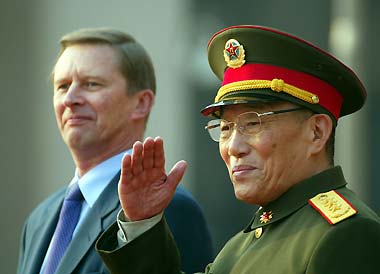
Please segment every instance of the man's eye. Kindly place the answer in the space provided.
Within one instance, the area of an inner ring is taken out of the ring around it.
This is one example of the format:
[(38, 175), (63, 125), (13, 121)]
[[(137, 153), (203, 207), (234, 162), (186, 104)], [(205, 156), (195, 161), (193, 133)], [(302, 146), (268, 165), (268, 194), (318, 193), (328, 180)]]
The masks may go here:
[(100, 85), (96, 82), (88, 82), (87, 81), (86, 86), (90, 88), (98, 87)]
[(245, 127), (249, 128), (250, 127), (255, 127), (259, 125), (260, 124), (259, 121), (255, 120), (257, 121), (248, 121), (245, 123)]
[(68, 89), (69, 88), (69, 84), (59, 84), (56, 88), (57, 91), (64, 91)]
[(249, 120), (251, 121), (246, 121), (243, 126), (246, 133), (251, 134), (256, 133), (260, 126), (260, 122), (257, 120)]
[(223, 131), (229, 131), (230, 129), (230, 125), (228, 124), (222, 125), (221, 123), (220, 128), (220, 130)]

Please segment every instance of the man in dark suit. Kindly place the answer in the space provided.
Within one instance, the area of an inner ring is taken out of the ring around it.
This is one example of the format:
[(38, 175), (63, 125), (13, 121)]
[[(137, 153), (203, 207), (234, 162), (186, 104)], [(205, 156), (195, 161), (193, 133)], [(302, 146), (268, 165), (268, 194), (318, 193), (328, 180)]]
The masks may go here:
[[(211, 118), (206, 127), (212, 139), (219, 143), (220, 154), (227, 167), (236, 197), (246, 203), (260, 206), (252, 219), (242, 231), (229, 240), (205, 272), (211, 274), (244, 274), (248, 273), (271, 274), (370, 274), (379, 273), (380, 219), (355, 193), (348, 188), (341, 167), (334, 165), (334, 131), (340, 117), (356, 112), (363, 106), (366, 98), (365, 88), (353, 71), (329, 54), (306, 41), (278, 30), (265, 27), (243, 25), (226, 28), (213, 35), (208, 45), (208, 55), (211, 68), (222, 83), (213, 103), (202, 109), (202, 114)], [(186, 162), (180, 160), (167, 176), (162, 164), (164, 159), (163, 142), (161, 138), (147, 138), (144, 143), (138, 142), (133, 146), (133, 153), (124, 158), (121, 172), (120, 195), (126, 222), (120, 220), (102, 234), (96, 245), (101, 255), (113, 274), (180, 273), (181, 268), (175, 244), (161, 212), (169, 202), (186, 168)], [(138, 223), (149, 220), (150, 228), (140, 229), (140, 233), (136, 233)], [(128, 236), (116, 241), (119, 229)], [(135, 233), (129, 233), (129, 226), (134, 226)]]
[[(154, 102), (156, 86), (154, 70), (150, 58), (142, 46), (129, 35), (112, 29), (84, 29), (65, 35), (61, 40), (61, 49), (52, 73), (52, 81), (54, 89), (54, 109), (59, 130), (72, 155), (76, 168), (74, 177), (69, 185), (50, 196), (31, 213), (24, 226), (17, 274), (109, 273), (94, 248), (94, 244), (100, 233), (112, 224), (121, 208), (118, 198), (118, 183), (120, 175), (120, 165), (124, 155), (130, 153), (133, 143), (143, 138), (147, 120)], [(189, 271), (200, 271), (212, 257), (212, 244), (207, 225), (200, 207), (188, 191), (182, 187), (177, 190), (173, 200), (165, 212), (166, 216), (183, 257), (183, 266)], [(207, 246), (206, 250), (199, 252), (200, 247)]]

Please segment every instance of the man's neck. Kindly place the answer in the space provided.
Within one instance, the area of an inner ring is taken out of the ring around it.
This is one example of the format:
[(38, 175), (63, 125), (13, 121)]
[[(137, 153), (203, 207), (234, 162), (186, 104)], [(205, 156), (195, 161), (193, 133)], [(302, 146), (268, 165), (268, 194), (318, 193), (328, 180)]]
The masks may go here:
[(73, 159), (78, 170), (78, 175), (82, 177), (85, 174), (90, 170), (101, 163), (114, 156), (118, 154), (131, 148), (133, 144), (126, 144), (122, 146), (103, 149), (98, 148), (93, 150), (93, 148), (88, 151), (71, 151)]

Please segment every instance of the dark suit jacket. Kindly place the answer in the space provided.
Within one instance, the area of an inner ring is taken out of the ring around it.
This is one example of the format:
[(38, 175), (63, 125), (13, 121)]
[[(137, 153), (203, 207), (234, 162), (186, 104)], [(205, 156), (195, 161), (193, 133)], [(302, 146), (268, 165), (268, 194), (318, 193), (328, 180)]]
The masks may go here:
[[(57, 270), (56, 274), (81, 273), (109, 273), (107, 269), (96, 252), (94, 246), (96, 240), (102, 232), (114, 222), (120, 209), (117, 188), (119, 173), (102, 193), (72, 240)], [(181, 186), (177, 191), (172, 202), (165, 212), (166, 217), (176, 239), (183, 258), (183, 266), (190, 271), (199, 271), (213, 258), (210, 234), (201, 209), (189, 192)], [(30, 215), (27, 219), (23, 229), (17, 274), (38, 274), (56, 226), (66, 189), (65, 187), (52, 195), (39, 205)], [(207, 246), (206, 250), (199, 252), (201, 246)]]

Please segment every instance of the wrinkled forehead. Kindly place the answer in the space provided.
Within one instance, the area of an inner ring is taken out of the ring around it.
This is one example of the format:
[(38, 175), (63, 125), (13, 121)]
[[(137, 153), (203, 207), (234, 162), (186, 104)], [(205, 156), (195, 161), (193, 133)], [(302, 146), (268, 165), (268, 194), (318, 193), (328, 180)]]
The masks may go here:
[(53, 69), (53, 81), (58, 79), (70, 77), (75, 73), (84, 78), (95, 77), (104, 77), (108, 74), (121, 74), (117, 53), (111, 46), (100, 44), (75, 44), (66, 48), (59, 57)]

